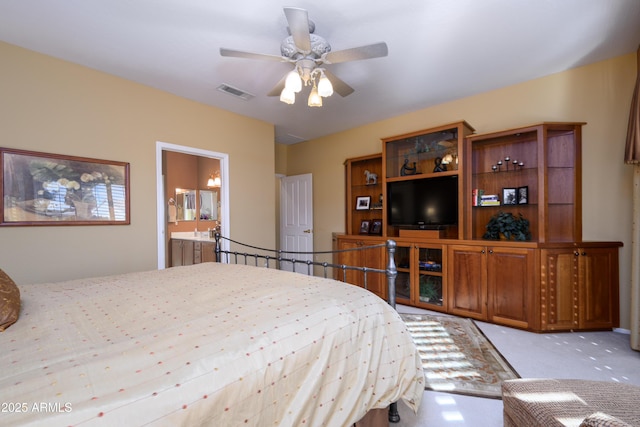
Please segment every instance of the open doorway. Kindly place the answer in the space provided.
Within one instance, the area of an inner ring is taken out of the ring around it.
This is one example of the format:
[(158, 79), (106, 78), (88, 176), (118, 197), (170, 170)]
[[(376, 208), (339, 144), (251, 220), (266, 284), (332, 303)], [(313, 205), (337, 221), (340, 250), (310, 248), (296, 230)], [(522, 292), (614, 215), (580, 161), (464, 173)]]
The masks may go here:
[(158, 141), (156, 144), (156, 176), (157, 198), (157, 237), (158, 269), (164, 269), (167, 265), (167, 249), (170, 236), (168, 232), (168, 211), (169, 201), (167, 197), (166, 184), (163, 161), (165, 152), (180, 153), (210, 159), (217, 159), (219, 163), (220, 184), (219, 191), (220, 208), (218, 218), (222, 235), (228, 236), (229, 224), (229, 207), (228, 196), (229, 192), (228, 165), (228, 154), (216, 152), (172, 144)]

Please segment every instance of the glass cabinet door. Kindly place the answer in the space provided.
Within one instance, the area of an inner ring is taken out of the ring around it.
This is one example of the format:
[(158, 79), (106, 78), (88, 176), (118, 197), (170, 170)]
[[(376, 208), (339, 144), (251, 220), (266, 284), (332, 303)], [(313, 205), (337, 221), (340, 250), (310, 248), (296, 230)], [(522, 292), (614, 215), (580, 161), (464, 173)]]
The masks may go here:
[(411, 246), (402, 246), (398, 245), (396, 251), (396, 264), (398, 273), (396, 278), (396, 282), (395, 286), (396, 290), (396, 300), (400, 303), (411, 304), (411, 281), (412, 277), (411, 273), (412, 255)]
[(407, 175), (417, 175), (458, 170), (458, 126), (427, 133), (409, 135), (399, 139), (388, 141), (385, 148), (386, 178), (394, 178)]
[(443, 273), (443, 253), (442, 246), (422, 247), (413, 243), (408, 244), (398, 244), (396, 251), (396, 262), (398, 273), (396, 280), (396, 300), (400, 303), (441, 311), (446, 309), (444, 301), (446, 300)]
[(442, 250), (431, 248), (418, 248), (417, 252), (418, 254), (418, 298), (420, 303), (438, 306), (442, 307), (443, 305), (442, 261)]

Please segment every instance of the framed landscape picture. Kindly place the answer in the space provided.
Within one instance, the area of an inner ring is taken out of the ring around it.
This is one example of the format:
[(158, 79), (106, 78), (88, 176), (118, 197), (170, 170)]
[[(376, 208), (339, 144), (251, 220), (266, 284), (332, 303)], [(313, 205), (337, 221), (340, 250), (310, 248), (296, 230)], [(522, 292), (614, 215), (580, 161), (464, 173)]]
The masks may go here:
[(21, 225), (118, 225), (130, 224), (129, 196), (129, 163), (3, 148), (0, 148), (0, 226)]

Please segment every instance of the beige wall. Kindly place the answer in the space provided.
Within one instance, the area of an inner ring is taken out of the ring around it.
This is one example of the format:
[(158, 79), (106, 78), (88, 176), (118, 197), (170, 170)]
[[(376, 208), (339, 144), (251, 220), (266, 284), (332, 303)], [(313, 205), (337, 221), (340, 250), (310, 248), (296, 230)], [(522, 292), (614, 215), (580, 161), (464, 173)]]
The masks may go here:
[(544, 121), (583, 121), (588, 123), (583, 129), (583, 240), (600, 240), (621, 241), (625, 244), (620, 253), (621, 327), (629, 329), (631, 260), (632, 192), (633, 168), (623, 163), (627, 121), (636, 72), (636, 53), (466, 98), (374, 123), (327, 137), (287, 147), (287, 175), (312, 173), (314, 184), (314, 210), (315, 250), (328, 250), (331, 246), (331, 232), (344, 230), (344, 172), (343, 161), (347, 158), (381, 152), (381, 138), (405, 133), (466, 119), (480, 133), (509, 129)]
[(1, 146), (38, 151), (129, 162), (131, 166), (131, 226), (82, 226), (0, 227), (0, 266), (19, 283), (33, 283), (152, 269), (157, 268), (156, 175), (156, 141), (229, 154), (230, 216), (230, 233), (234, 239), (272, 248), (275, 243), (275, 192), (273, 186), (275, 157), (273, 125), (189, 101), (155, 89), (0, 42), (0, 112)]
[(0, 264), (18, 283), (34, 283), (150, 269), (157, 266), (155, 148), (158, 141), (230, 154), (230, 225), (233, 238), (267, 247), (275, 246), (274, 226), (277, 212), (273, 179), (275, 171), (289, 175), (312, 173), (314, 177), (314, 210), (316, 250), (331, 248), (331, 231), (344, 231), (344, 159), (381, 151), (381, 138), (465, 119), (480, 133), (511, 128), (542, 121), (587, 121), (583, 131), (583, 237), (589, 239), (622, 241), (620, 278), (622, 327), (629, 328), (632, 167), (622, 163), (629, 106), (636, 73), (636, 54), (629, 55), (385, 120), (313, 141), (286, 147), (273, 145), (273, 125), (209, 107), (138, 84), (0, 42), (1, 73), (0, 86), (0, 128), (3, 134), (0, 146), (131, 162), (131, 226), (0, 227)]

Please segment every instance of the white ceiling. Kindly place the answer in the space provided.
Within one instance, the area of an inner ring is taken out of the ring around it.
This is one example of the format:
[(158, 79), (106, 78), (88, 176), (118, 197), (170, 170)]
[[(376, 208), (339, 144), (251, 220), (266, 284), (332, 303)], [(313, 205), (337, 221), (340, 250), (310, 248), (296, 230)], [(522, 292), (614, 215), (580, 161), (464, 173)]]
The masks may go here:
[[(289, 144), (330, 134), (368, 123), (636, 51), (640, 42), (640, 0), (292, 0), (282, 4), (258, 0), (2, 0), (0, 4), (0, 40), (154, 87), (186, 98), (275, 124), (276, 141)], [(280, 56), (280, 42), (288, 35), (282, 6), (305, 8), (316, 25), (315, 33), (327, 39), (334, 51), (385, 41), (390, 52), (387, 57), (325, 66), (356, 90), (344, 99), (337, 94), (325, 99), (323, 108), (311, 108), (306, 105), (306, 91), (293, 106), (281, 103), (278, 98), (266, 95), (293, 66), (286, 63), (224, 57), (219, 54), (220, 47)], [(246, 102), (215, 89), (221, 84), (227, 84), (256, 96)]]

